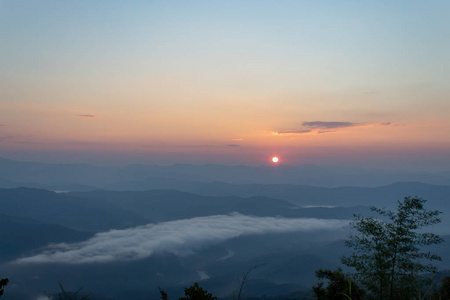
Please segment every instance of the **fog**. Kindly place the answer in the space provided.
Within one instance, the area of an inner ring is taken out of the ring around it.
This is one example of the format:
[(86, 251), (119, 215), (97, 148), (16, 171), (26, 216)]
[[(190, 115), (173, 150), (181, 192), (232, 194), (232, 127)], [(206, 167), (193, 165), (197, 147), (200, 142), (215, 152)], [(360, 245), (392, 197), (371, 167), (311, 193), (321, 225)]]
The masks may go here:
[(121, 230), (115, 230), (99, 233), (87, 240), (79, 243), (69, 244), (63, 243), (49, 246), (42, 253), (14, 261), (19, 264), (36, 263), (64, 263), (68, 264), (101, 263), (116, 261), (127, 261), (143, 259), (157, 253), (171, 253), (181, 257), (191, 254), (200, 249), (233, 238), (246, 235), (287, 232), (307, 232), (319, 230), (340, 230), (347, 226), (350, 221), (344, 220), (305, 218), (292, 219), (277, 217), (255, 217), (235, 213), (230, 215), (218, 215), (185, 219), (142, 226)]

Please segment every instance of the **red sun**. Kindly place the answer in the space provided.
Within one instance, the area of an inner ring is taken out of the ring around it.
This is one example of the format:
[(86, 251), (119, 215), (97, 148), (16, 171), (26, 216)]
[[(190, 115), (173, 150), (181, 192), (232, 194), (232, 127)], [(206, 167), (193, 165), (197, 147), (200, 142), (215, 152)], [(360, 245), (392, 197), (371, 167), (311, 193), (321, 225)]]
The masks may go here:
[(277, 156), (273, 156), (275, 157), (272, 157), (272, 162), (275, 163), (275, 164), (279, 162), (279, 158)]

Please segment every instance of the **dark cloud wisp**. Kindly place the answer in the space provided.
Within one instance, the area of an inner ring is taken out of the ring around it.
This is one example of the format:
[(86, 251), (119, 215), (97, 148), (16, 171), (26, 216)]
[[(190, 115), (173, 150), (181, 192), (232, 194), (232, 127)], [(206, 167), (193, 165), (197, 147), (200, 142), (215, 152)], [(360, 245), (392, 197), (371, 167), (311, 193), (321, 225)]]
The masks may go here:
[(332, 129), (348, 127), (353, 127), (361, 125), (361, 124), (350, 122), (331, 122), (317, 121), (313, 121), (311, 122), (303, 122), (302, 125), (303, 126), (314, 129)]
[(301, 134), (308, 133), (312, 131), (311, 129), (299, 130), (295, 130), (296, 129), (292, 130), (285, 130), (277, 131), (278, 134)]
[(0, 141), (7, 140), (12, 140), (16, 137), (12, 136), (0, 136)]
[(359, 127), (366, 126), (389, 126), (393, 124), (390, 122), (370, 124), (363, 123), (345, 122), (335, 121), (331, 122), (321, 121), (311, 121), (309, 122), (304, 122), (301, 124), (301, 128), (297, 129), (282, 130), (274, 131), (273, 130), (272, 134), (277, 135), (291, 135), (314, 134), (320, 134), (334, 132), (341, 128)]

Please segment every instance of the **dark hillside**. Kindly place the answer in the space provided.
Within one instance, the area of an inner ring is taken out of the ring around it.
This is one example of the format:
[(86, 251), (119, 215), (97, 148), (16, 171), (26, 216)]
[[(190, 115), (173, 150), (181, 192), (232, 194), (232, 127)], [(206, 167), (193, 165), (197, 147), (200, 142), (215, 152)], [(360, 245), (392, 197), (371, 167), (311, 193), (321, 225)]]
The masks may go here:
[(80, 198), (78, 198), (45, 190), (26, 188), (17, 188), (15, 189), (0, 189), (0, 206), (2, 209), (2, 213), (13, 216), (18, 216), (31, 219), (49, 224), (57, 224), (78, 230), (87, 231), (104, 231), (113, 228), (123, 228), (150, 223), (150, 220), (104, 203), (100, 206)]

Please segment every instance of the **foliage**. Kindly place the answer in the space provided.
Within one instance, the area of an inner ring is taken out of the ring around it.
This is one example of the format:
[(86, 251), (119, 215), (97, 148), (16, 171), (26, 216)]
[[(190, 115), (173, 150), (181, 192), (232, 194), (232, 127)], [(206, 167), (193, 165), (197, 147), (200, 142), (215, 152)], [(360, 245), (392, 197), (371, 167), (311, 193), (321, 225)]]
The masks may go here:
[(441, 287), (439, 290), (439, 297), (441, 297), (441, 299), (450, 299), (450, 277), (445, 277), (443, 280), (442, 278)]
[(356, 251), (350, 256), (342, 258), (342, 264), (355, 269), (357, 278), (372, 294), (376, 299), (412, 299), (420, 292), (423, 282), (419, 275), (425, 272), (435, 272), (437, 268), (430, 263), (435, 260), (442, 260), (439, 256), (421, 251), (421, 247), (439, 243), (443, 241), (438, 235), (422, 232), (423, 228), (440, 222), (438, 215), (442, 212), (426, 210), (424, 206), (426, 200), (419, 198), (405, 197), (402, 201), (398, 201), (397, 212), (372, 207), (371, 210), (379, 215), (380, 219), (372, 217), (363, 217), (355, 214), (355, 220), (351, 225), (359, 233), (350, 235), (346, 243), (348, 247), (352, 248)]
[(450, 299), (450, 277), (445, 277), (441, 282), (441, 286), (439, 291), (439, 295), (440, 299)]
[(195, 282), (194, 285), (190, 286), (189, 288), (185, 288), (185, 297), (182, 297), (178, 299), (180, 300), (217, 300), (217, 297), (211, 296), (213, 295), (202, 288), (201, 288), (197, 282)]
[(161, 295), (161, 299), (164, 300), (168, 300), (168, 296), (167, 292), (165, 292), (162, 288), (158, 286), (159, 291)]
[(0, 279), (0, 298), (4, 293), (4, 287), (6, 287), (9, 281), (9, 279), (7, 278), (3, 278), (5, 279)]
[[(58, 300), (88, 300), (91, 298), (87, 295), (80, 295), (82, 288), (79, 289), (75, 292), (67, 292), (64, 288), (62, 284), (62, 283), (59, 282), (58, 284), (61, 292), (58, 295)], [(49, 300), (53, 299), (53, 296), (50, 294), (46, 293), (47, 296)]]
[(428, 299), (433, 300), (446, 300), (450, 299), (450, 277), (447, 276), (442, 279), (439, 290), (434, 290), (433, 292)]
[[(359, 300), (363, 299), (365, 293), (360, 287), (347, 276), (343, 273), (341, 268), (339, 268), (335, 271), (324, 269), (320, 269), (316, 271), (316, 277), (321, 280), (316, 286), (313, 286), (313, 290), (315, 295), (315, 300)], [(324, 279), (328, 281), (328, 285), (324, 288)]]

